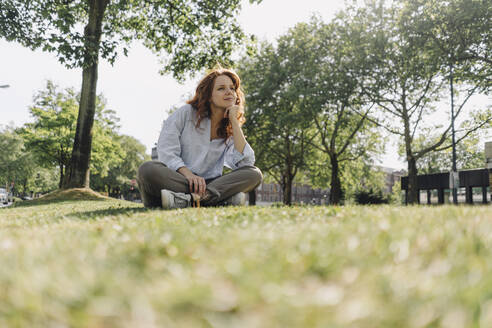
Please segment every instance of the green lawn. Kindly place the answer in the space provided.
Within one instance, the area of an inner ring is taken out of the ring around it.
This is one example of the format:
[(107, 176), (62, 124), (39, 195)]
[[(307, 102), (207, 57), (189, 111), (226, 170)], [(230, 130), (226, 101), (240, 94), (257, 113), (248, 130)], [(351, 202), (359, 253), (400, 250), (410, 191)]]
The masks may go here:
[(392, 207), (241, 207), (192, 209), (165, 211), (144, 209), (139, 205), (123, 201), (101, 200), (25, 203), (13, 208), (0, 209), (0, 327), (492, 327), (492, 206)]

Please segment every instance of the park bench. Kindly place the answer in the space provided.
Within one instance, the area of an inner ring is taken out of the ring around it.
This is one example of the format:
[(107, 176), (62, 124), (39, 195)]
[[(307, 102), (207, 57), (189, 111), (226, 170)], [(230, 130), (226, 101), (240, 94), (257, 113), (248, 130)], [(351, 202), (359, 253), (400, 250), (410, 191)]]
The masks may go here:
[[(490, 185), (489, 169), (474, 169), (472, 170), (464, 170), (458, 172), (459, 178), (459, 183), (457, 187), (461, 188), (465, 188), (465, 201), (469, 204), (473, 204), (473, 196), (472, 189), (480, 186), (482, 190), (482, 203), (487, 204), (487, 189)], [(431, 204), (431, 190), (437, 190), (439, 204), (443, 204), (445, 191), (446, 189), (450, 189), (450, 172), (420, 175), (417, 176), (417, 188), (419, 191), (417, 200), (420, 204), (420, 190), (427, 190), (427, 204)], [(401, 186), (402, 190), (405, 190), (405, 202), (407, 205), (408, 195), (408, 176), (401, 178)]]
[[(487, 205), (487, 187), (492, 186), (492, 142), (487, 142), (485, 145), (485, 152), (486, 164), (485, 168), (481, 169), (463, 170), (458, 172), (458, 177), (455, 188), (465, 188), (465, 202), (469, 204), (473, 204), (473, 188), (481, 187), (482, 191), (482, 203)], [(427, 204), (431, 204), (431, 190), (438, 190), (438, 203), (443, 205), (445, 190), (447, 189), (451, 189), (453, 182), (450, 178), (450, 172), (444, 172), (442, 173), (419, 175), (417, 177), (417, 189), (419, 190), (417, 200), (420, 204), (420, 190), (427, 190)], [(401, 186), (402, 190), (405, 190), (405, 204), (408, 204), (408, 176), (401, 178)]]

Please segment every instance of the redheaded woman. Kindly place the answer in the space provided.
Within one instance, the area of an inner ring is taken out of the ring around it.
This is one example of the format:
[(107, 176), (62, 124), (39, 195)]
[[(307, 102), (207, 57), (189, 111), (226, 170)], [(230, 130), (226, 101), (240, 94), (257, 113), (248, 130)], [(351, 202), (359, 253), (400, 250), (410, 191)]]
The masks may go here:
[[(181, 208), (190, 206), (198, 201), (205, 206), (232, 204), (235, 205), (244, 204), (245, 198), (244, 193), (252, 190), (260, 184), (262, 179), (261, 171), (254, 166), (254, 152), (246, 140), (241, 127), (244, 122), (244, 96), (240, 88), (240, 78), (230, 69), (216, 69), (204, 77), (197, 87), (194, 97), (184, 106), (173, 112), (163, 124), (157, 146), (158, 160), (144, 163), (139, 167), (137, 179), (145, 208), (146, 207)], [(222, 176), (224, 165), (233, 170)]]

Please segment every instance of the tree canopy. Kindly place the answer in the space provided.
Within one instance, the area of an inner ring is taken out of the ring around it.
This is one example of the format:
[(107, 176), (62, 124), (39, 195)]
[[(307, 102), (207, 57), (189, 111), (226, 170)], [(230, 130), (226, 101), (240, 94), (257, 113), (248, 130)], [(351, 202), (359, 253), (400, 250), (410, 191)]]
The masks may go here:
[(8, 188), (16, 194), (26, 194), (30, 192), (44, 192), (56, 189), (57, 185), (57, 178), (55, 168), (43, 168), (39, 166), (37, 159), (34, 153), (26, 149), (24, 141), (18, 130), (14, 126), (8, 125), (0, 128), (0, 186)]
[[(84, 67), (98, 60), (99, 56), (111, 63), (115, 62), (120, 55), (127, 55), (134, 40), (141, 40), (145, 46), (157, 53), (166, 55), (162, 72), (173, 73), (176, 78), (182, 78), (184, 73), (200, 70), (214, 63), (228, 61), (229, 56), (233, 50), (243, 44), (246, 36), (242, 31), (236, 19), (241, 9), (241, 0), (202, 1), (194, 0), (154, 0), (150, 1), (136, 0), (119, 0), (115, 1), (103, 0), (70, 1), (60, 0), (36, 0), (32, 1), (16, 0), (3, 0), (0, 4), (0, 36), (9, 41), (14, 41), (33, 49), (40, 48), (44, 51), (53, 52), (62, 64), (69, 68)], [(85, 33), (90, 16), (99, 14), (101, 39), (98, 45)], [(258, 3), (262, 0), (249, 0), (250, 3)]]
[[(134, 40), (141, 40), (145, 46), (158, 53), (168, 54), (164, 61), (163, 72), (171, 72), (180, 79), (187, 72), (199, 70), (212, 63), (226, 61), (232, 52), (245, 38), (235, 18), (241, 7), (241, 0), (220, 0), (212, 1), (190, 0), (155, 0), (151, 1), (137, 0), (101, 0), (73, 1), (57, 0), (43, 1), (5, 0), (0, 3), (0, 36), (10, 41), (16, 41), (32, 49), (41, 48), (42, 50), (55, 53), (60, 62), (70, 68), (77, 67), (82, 68), (82, 82), (81, 97), (70, 165), (63, 187), (89, 187), (89, 171), (92, 147), (92, 131), (96, 110), (96, 100), (99, 57), (114, 63), (120, 53), (127, 54), (129, 44)], [(252, 4), (262, 0), (249, 0)]]
[(150, 160), (150, 156), (146, 154), (146, 147), (133, 137), (125, 135), (114, 135), (114, 141), (119, 144), (122, 151), (119, 156), (121, 160), (109, 162), (109, 166), (107, 174), (96, 173), (91, 175), (91, 186), (94, 190), (107, 192), (111, 196), (117, 197), (120, 196), (127, 196), (133, 186), (132, 183), (136, 178), (136, 173), (139, 166), (145, 161)]
[[(256, 55), (244, 59), (239, 67), (245, 88), (248, 120), (245, 125), (247, 133), (257, 152), (257, 161), (259, 166), (273, 177), (284, 188), (284, 203), (290, 204), (289, 188), (296, 175), (301, 171), (309, 171), (312, 180), (321, 181), (320, 176), (326, 176), (325, 171), (329, 169), (328, 180), (331, 184), (330, 201), (335, 204), (341, 203), (343, 196), (341, 181), (341, 165), (348, 161), (363, 160), (371, 163), (370, 157), (382, 149), (382, 141), (372, 123), (366, 120), (371, 108), (371, 103), (364, 103), (361, 81), (364, 77), (363, 64), (350, 58), (350, 35), (342, 30), (342, 24), (324, 24), (316, 16), (308, 23), (300, 23), (278, 39), (276, 45), (264, 43)], [(365, 111), (363, 115), (358, 114), (360, 110)]]
[[(25, 124), (19, 131), (25, 142), (25, 147), (35, 155), (37, 161), (42, 167), (51, 168), (57, 167), (59, 171), (59, 186), (61, 186), (66, 176), (66, 170), (71, 161), (71, 158), (77, 118), (77, 111), (79, 104), (79, 95), (72, 89), (61, 90), (52, 82), (48, 80), (46, 89), (38, 92), (30, 109), (34, 122)], [(109, 167), (115, 162), (121, 161), (120, 157), (123, 151), (118, 143), (114, 141), (117, 119), (114, 115), (114, 111), (107, 109), (105, 100), (102, 96), (98, 96), (95, 127), (93, 131), (94, 149), (91, 165), (91, 169), (94, 173), (104, 176), (108, 174)]]
[[(433, 32), (442, 27), (440, 18), (434, 19), (437, 14), (435, 6), (439, 7), (438, 11), (444, 15), (445, 11), (440, 8), (451, 6), (460, 6), (464, 0), (454, 0), (446, 4), (440, 4), (416, 0), (404, 1), (369, 1), (367, 6), (358, 9), (352, 8), (346, 11), (350, 26), (362, 31), (363, 42), (355, 53), (360, 53), (368, 57), (367, 61), (372, 63), (368, 72), (372, 76), (364, 86), (365, 92), (370, 99), (377, 104), (380, 111), (379, 116), (375, 122), (392, 134), (399, 137), (404, 145), (409, 177), (409, 203), (417, 202), (416, 182), (418, 170), (416, 162), (430, 152), (443, 150), (452, 146), (449, 136), (452, 135), (454, 121), (465, 116), (456, 132), (458, 143), (471, 133), (490, 124), (492, 117), (491, 108), (479, 108), (476, 113), (465, 115), (467, 100), (478, 90), (485, 90), (479, 73), (475, 79), (464, 80), (464, 76), (473, 74), (472, 64), (481, 67), (479, 62), (486, 64), (478, 54), (465, 59), (462, 55), (468, 52), (473, 53), (475, 48), (489, 42), (490, 28), (486, 33), (484, 28), (492, 18), (490, 2), (474, 1), (482, 7), (482, 11), (473, 10), (473, 14), (466, 19), (459, 22), (460, 28), (445, 28), (445, 33), (430, 33), (424, 31), (434, 28)], [(448, 112), (446, 121), (433, 119), (440, 109), (448, 82), (454, 79), (448, 75), (450, 62), (454, 64), (462, 70), (462, 96), (452, 115)], [(461, 29), (468, 30), (479, 35), (471, 39), (461, 40)], [(460, 39), (461, 44), (452, 46), (448, 44), (449, 39)], [(480, 28), (476, 27), (476, 22), (481, 22)], [(421, 137), (422, 143), (415, 143)], [(424, 29), (423, 21), (428, 23)], [(457, 52), (454, 47), (462, 49)]]
[(32, 155), (25, 151), (23, 140), (19, 135), (17, 135), (13, 126), (0, 127), (0, 187), (4, 188), (4, 187), (9, 186), (12, 182), (16, 183), (30, 176), (33, 170), (31, 163), (33, 162)]
[(246, 94), (246, 107), (247, 120), (245, 124), (245, 130), (249, 141), (255, 149), (257, 165), (283, 187), (284, 204), (291, 204), (292, 196), (292, 183), (299, 170), (305, 167), (307, 153), (309, 149), (308, 143), (310, 123), (308, 114), (301, 111), (303, 77), (301, 75), (302, 60), (304, 49), (298, 44), (291, 46), (292, 43), (303, 42), (300, 38), (294, 39), (295, 30), (291, 30), (289, 34), (280, 38), (276, 48), (269, 44), (263, 44), (257, 55), (243, 60), (239, 69), (239, 73), (242, 77), (244, 87)]

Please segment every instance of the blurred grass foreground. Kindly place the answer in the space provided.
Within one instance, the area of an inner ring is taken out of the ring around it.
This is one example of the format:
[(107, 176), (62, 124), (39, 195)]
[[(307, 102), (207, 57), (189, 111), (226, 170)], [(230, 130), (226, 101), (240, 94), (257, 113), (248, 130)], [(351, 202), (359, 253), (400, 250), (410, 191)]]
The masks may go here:
[(492, 208), (485, 206), (396, 207), (392, 206), (364, 207), (240, 207), (191, 209), (164, 211), (143, 209), (141, 205), (82, 192), (77, 192), (19, 204), (11, 208), (0, 209), (0, 327), (492, 327)]

